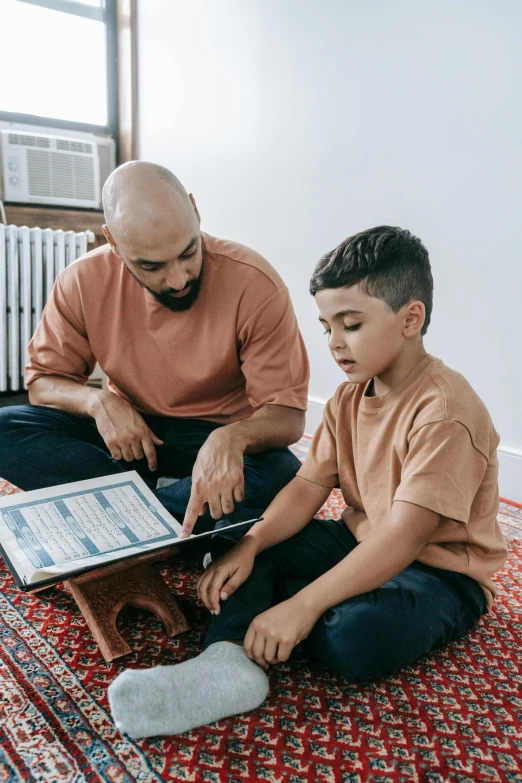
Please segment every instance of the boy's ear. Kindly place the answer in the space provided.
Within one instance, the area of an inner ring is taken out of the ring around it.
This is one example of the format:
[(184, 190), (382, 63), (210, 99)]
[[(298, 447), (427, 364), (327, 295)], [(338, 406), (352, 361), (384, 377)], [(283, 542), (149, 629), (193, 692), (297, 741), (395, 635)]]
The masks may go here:
[(404, 307), (404, 326), (403, 333), (406, 338), (411, 338), (419, 334), (422, 329), (425, 319), (425, 306), (423, 302), (419, 301), (413, 301)]

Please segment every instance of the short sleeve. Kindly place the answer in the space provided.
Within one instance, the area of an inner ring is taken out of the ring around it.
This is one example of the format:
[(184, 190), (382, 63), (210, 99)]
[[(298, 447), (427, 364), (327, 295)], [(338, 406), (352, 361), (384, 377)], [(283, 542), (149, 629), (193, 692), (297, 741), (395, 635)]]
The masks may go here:
[(246, 392), (250, 403), (255, 410), (266, 404), (274, 404), (306, 410), (309, 375), (309, 366), (305, 347), (300, 333), (287, 289), (282, 287), (276, 291), (252, 313), (248, 315), (244, 324), (240, 327), (238, 336), (241, 370), (246, 380)]
[(75, 288), (74, 281), (68, 280), (69, 295), (65, 296), (60, 275), (55, 283), (50, 297), (44, 309), (42, 318), (28, 347), (29, 361), (25, 369), (25, 381), (28, 386), (41, 376), (59, 376), (85, 385), (95, 366), (96, 361), (89, 344), (83, 320), (80, 296), (74, 294)]
[(467, 428), (458, 421), (445, 420), (424, 425), (411, 438), (407, 455), (402, 466), (401, 481), (395, 493), (394, 500), (404, 501), (421, 506), (450, 519), (466, 524), (469, 519), (471, 506), (482, 482), (488, 465), (488, 458), (475, 448)]
[(313, 438), (308, 454), (304, 463), (297, 475), (307, 480), (322, 486), (332, 488), (337, 487), (339, 483), (336, 441), (336, 413), (337, 407), (336, 396), (328, 401), (325, 407), (322, 421)]

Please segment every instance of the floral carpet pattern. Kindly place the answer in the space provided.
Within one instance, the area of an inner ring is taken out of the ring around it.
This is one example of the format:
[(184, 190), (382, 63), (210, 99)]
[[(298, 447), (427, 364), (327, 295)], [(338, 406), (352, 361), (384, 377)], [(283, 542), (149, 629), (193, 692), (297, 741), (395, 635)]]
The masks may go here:
[[(168, 562), (162, 569), (163, 577), (178, 596), (194, 630), (171, 640), (165, 638), (160, 621), (145, 612), (127, 610), (121, 627), (134, 652), (121, 662), (105, 663), (72, 597), (61, 587), (34, 595), (20, 593), (0, 558), (0, 783), (154, 783), (158, 781), (307, 783), (522, 783), (522, 508), (502, 502), (499, 520), (510, 547), (509, 561), (496, 578), (499, 592), (493, 611), (482, 619), (475, 631), (390, 678), (354, 686), (297, 651), (289, 662), (270, 670), (271, 694), (259, 710), (175, 737), (132, 741), (114, 730), (106, 695), (107, 686), (124, 667), (143, 667), (180, 662), (200, 652), (208, 617), (196, 597), (195, 584), (201, 569), (201, 556)], [(321, 513), (327, 517), (338, 516), (344, 505), (335, 490)], [(18, 490), (0, 480), (0, 495)], [(306, 439), (295, 448), (300, 457), (306, 450)]]

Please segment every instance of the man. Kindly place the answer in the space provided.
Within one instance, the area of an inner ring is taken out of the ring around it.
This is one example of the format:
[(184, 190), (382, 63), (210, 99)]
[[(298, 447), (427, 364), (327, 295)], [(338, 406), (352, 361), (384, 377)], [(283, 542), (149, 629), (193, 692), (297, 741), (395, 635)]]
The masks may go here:
[[(0, 476), (27, 490), (136, 469), (154, 489), (158, 476), (168, 475), (181, 480), (155, 490), (159, 499), (171, 513), (184, 520), (184, 534), (189, 534), (200, 517), (196, 532), (214, 528), (214, 521), (236, 510), (263, 507), (293, 478), (300, 464), (286, 447), (303, 434), (309, 372), (306, 354), (286, 287), (277, 273), (261, 256), (244, 246), (210, 237), (200, 231), (200, 218), (195, 202), (172, 173), (160, 166), (138, 161), (123, 165), (111, 174), (103, 189), (107, 245), (84, 256), (60, 274), (29, 348), (26, 377), (31, 405), (7, 408), (0, 412)], [(85, 386), (97, 360), (109, 379), (107, 391)]]

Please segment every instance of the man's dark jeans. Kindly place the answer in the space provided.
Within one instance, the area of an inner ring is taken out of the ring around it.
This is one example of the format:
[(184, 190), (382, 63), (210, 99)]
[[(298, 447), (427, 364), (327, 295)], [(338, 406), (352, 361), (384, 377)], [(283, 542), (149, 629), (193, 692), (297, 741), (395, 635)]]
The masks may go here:
[[(199, 450), (211, 432), (220, 426), (203, 420), (181, 419), (144, 415), (145, 422), (164, 444), (157, 447), (158, 470), (152, 474), (145, 459), (132, 462), (117, 461), (112, 458), (93, 420), (43, 406), (23, 405), (0, 409), (0, 476), (25, 490), (35, 489), (132, 470), (136, 470), (144, 479), (167, 510), (178, 519), (183, 518), (191, 491), (191, 472)], [(294, 477), (300, 466), (299, 460), (287, 449), (278, 449), (244, 456), (245, 499), (236, 505), (236, 510), (265, 509), (278, 492)], [(199, 518), (194, 532), (200, 533), (214, 528), (215, 522), (208, 513)], [(167, 487), (155, 489), (157, 479), (160, 475), (181, 479)]]

